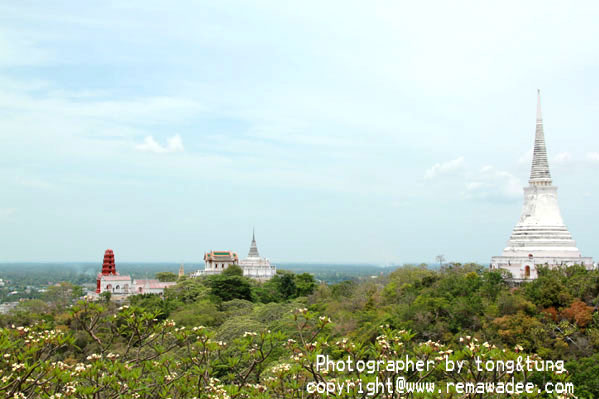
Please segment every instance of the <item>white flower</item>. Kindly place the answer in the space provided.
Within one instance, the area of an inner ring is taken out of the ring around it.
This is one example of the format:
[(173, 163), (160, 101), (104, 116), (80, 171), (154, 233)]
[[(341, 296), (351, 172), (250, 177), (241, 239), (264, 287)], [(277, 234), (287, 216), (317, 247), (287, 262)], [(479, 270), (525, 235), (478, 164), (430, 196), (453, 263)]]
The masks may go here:
[(176, 324), (176, 322), (172, 320), (165, 320), (163, 324), (166, 327), (174, 327)]
[(520, 352), (524, 350), (524, 349), (521, 345), (517, 344), (514, 348), (516, 352)]
[(22, 369), (25, 369), (25, 364), (21, 363), (16, 363), (12, 365), (12, 371), (18, 371)]
[(89, 361), (94, 361), (102, 358), (101, 357), (101, 356), (97, 354), (93, 353), (95, 354), (88, 355), (86, 359)]
[(69, 383), (65, 385), (65, 391), (66, 395), (70, 395), (75, 393), (76, 391), (76, 389), (73, 383)]

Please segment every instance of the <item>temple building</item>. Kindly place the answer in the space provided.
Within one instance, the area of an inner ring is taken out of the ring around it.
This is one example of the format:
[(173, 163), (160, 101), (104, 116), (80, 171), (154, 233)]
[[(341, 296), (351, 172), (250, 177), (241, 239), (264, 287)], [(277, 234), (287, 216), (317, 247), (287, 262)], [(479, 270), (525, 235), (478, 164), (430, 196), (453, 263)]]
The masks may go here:
[(540, 92), (538, 90), (535, 140), (529, 185), (524, 188), (524, 205), (520, 219), (514, 228), (511, 236), (501, 256), (492, 257), (490, 269), (504, 269), (510, 271), (514, 280), (536, 279), (537, 275), (536, 265), (545, 265), (549, 267), (566, 266), (577, 264), (592, 268), (593, 264), (592, 258), (582, 256), (575, 242), (563, 221), (557, 199), (557, 187), (552, 185), (545, 142), (540, 99)]
[(112, 249), (107, 249), (105, 252), (102, 267), (102, 271), (97, 275), (96, 296), (104, 292), (109, 292), (116, 296), (126, 296), (140, 294), (163, 294), (165, 287), (177, 284), (174, 282), (161, 282), (154, 279), (132, 280), (130, 276), (126, 275), (120, 275), (116, 270), (114, 253)]
[(176, 282), (162, 282), (156, 279), (135, 279), (134, 282), (135, 290), (134, 294), (154, 294), (161, 295), (164, 293), (164, 289), (170, 286), (176, 285)]
[(239, 261), (237, 253), (230, 251), (212, 251), (204, 254), (204, 258), (205, 266), (204, 270), (198, 270), (192, 273), (189, 277), (197, 277), (209, 275), (219, 274), (231, 265), (237, 265), (242, 268), (244, 276), (258, 280), (264, 281), (269, 279), (276, 274), (276, 267), (270, 264), (268, 259), (260, 257), (255, 238), (255, 234), (253, 234), (252, 240), (247, 258)]
[(231, 265), (238, 265), (239, 261), (237, 253), (230, 251), (211, 251), (204, 254), (204, 258), (205, 266), (204, 270), (198, 270), (194, 272), (189, 276), (194, 277), (198, 277), (204, 275), (208, 275), (219, 274)]
[(121, 276), (116, 270), (114, 253), (112, 249), (107, 249), (105, 252), (103, 261), (102, 270), (97, 277), (97, 282), (96, 293), (99, 294), (106, 291), (116, 294), (121, 294), (128, 295), (132, 287), (131, 278), (129, 275)]
[(260, 257), (257, 247), (254, 232), (253, 235), (252, 240), (247, 258), (240, 261), (239, 265), (242, 267), (244, 276), (260, 280), (267, 280), (273, 277), (276, 273), (276, 267), (272, 265), (268, 259)]

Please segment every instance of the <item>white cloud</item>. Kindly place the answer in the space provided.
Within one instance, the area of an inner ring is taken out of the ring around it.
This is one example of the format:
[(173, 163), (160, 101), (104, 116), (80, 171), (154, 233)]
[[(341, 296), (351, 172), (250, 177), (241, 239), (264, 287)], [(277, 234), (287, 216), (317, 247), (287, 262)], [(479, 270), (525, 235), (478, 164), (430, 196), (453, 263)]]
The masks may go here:
[(464, 163), (464, 158), (465, 157), (461, 156), (457, 158), (443, 163), (437, 163), (427, 170), (425, 174), (425, 179), (431, 179), (439, 175), (453, 172), (463, 167)]
[(160, 145), (152, 136), (145, 137), (144, 142), (135, 146), (135, 148), (139, 151), (158, 153), (165, 153), (180, 152), (184, 151), (184, 149), (181, 137), (179, 135), (175, 135), (175, 136), (168, 138), (165, 146)]
[(479, 199), (509, 199), (520, 198), (522, 194), (522, 185), (520, 181), (517, 177), (506, 171), (498, 170), (492, 166), (488, 165), (482, 168), (478, 173), (471, 177), (471, 181), (466, 183), (466, 190), (465, 197)]
[(590, 152), (588, 153), (587, 154), (587, 160), (591, 161), (592, 162), (599, 162), (599, 152)]
[(572, 159), (572, 154), (568, 152), (564, 152), (557, 154), (553, 159), (556, 163), (561, 164), (567, 163), (571, 161)]

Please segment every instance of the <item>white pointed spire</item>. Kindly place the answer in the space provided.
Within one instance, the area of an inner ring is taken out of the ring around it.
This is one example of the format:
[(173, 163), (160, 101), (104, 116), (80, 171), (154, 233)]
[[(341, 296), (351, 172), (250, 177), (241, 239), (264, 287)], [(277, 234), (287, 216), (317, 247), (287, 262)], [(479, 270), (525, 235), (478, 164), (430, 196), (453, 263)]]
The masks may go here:
[(256, 242), (255, 237), (255, 230), (253, 229), (252, 241), (248, 255), (248, 257), (259, 257), (259, 253), (258, 251)]
[(540, 90), (537, 90), (537, 103), (536, 126), (534, 148), (530, 179), (529, 182), (532, 185), (551, 185), (552, 182), (548, 162), (544, 134), (542, 115), (541, 109)]
[(542, 117), (541, 106), (540, 89), (537, 89), (537, 112), (536, 119), (537, 123), (541, 123), (542, 125)]

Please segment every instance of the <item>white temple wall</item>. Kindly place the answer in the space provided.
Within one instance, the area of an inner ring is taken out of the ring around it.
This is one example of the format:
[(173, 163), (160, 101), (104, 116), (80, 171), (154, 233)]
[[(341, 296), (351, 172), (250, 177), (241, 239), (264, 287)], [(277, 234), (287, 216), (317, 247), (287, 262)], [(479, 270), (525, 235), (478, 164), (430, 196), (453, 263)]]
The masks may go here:
[(130, 294), (132, 286), (130, 279), (116, 280), (106, 280), (102, 279), (100, 285), (100, 292), (104, 292), (108, 291), (114, 294)]

